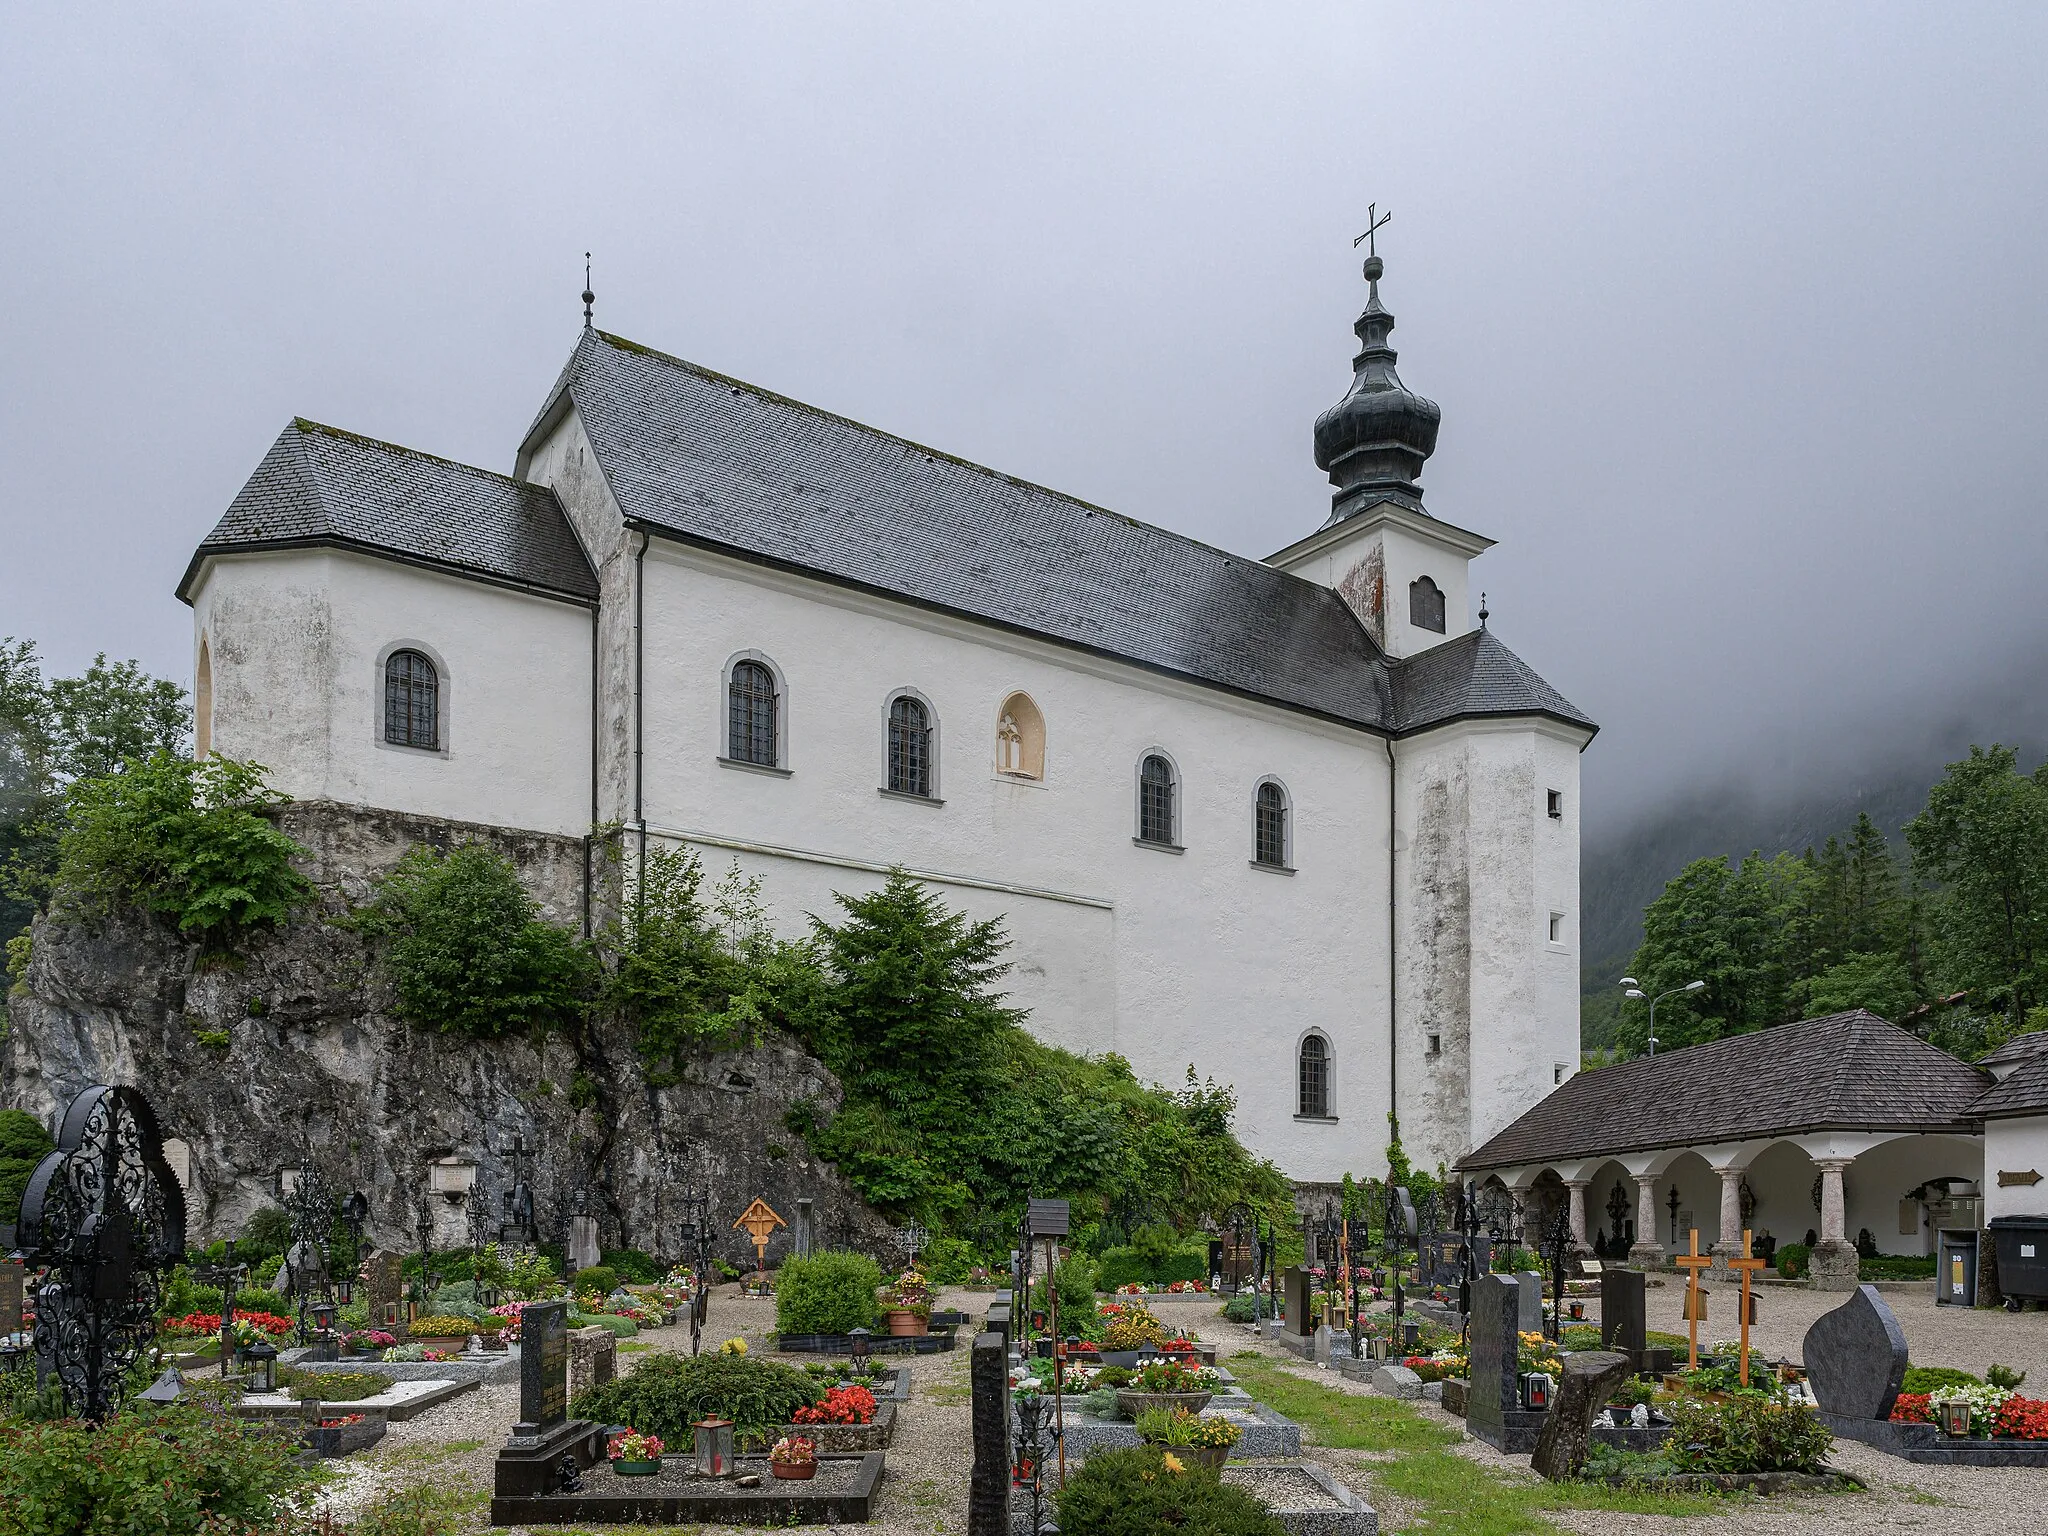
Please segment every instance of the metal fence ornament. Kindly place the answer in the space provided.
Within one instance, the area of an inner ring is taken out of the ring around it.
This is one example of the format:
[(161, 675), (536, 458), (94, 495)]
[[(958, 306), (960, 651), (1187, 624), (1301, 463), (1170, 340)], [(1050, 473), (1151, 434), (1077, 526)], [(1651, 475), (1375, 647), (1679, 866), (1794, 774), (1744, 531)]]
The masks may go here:
[(74, 1097), (64, 1116), (56, 1148), (31, 1173), (22, 1202), (18, 1241), (28, 1266), (44, 1271), (35, 1288), (36, 1327), (33, 1334), (40, 1380), (56, 1379), (72, 1415), (102, 1423), (118, 1409), (129, 1370), (154, 1338), (162, 1275), (185, 1256), (185, 1209), (182, 1191), (165, 1157), (157, 1116), (140, 1091), (97, 1084)]
[(315, 1301), (329, 1299), (332, 1286), (331, 1240), (340, 1204), (323, 1172), (308, 1157), (302, 1159), (297, 1177), (285, 1201), (291, 1239), (283, 1267), (293, 1302), (299, 1342), (311, 1343), (310, 1310)]

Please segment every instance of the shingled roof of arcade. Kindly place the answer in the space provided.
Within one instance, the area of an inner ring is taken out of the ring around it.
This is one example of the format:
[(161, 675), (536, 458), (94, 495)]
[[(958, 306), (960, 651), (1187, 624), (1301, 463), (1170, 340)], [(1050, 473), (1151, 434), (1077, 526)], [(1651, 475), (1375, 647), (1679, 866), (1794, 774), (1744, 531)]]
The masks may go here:
[(598, 582), (552, 489), (297, 418), (285, 428), (193, 557), (176, 591), (187, 602), (204, 561), (211, 556), (313, 546), (352, 548), (451, 573), (589, 604), (598, 597)]
[(1408, 662), (1389, 662), (1336, 593), (1316, 584), (595, 330), (585, 333), (525, 441), (530, 448), (573, 404), (623, 515), (659, 535), (1055, 641), (1372, 731), (1402, 735), (1470, 715), (1541, 714), (1592, 730), (1593, 725), (1487, 632), (1461, 638)]
[(1859, 1010), (1742, 1034), (1578, 1073), (1459, 1163), (1462, 1169), (1480, 1170), (1646, 1150), (1834, 1130), (1967, 1130), (1992, 1077), (1873, 1014)]

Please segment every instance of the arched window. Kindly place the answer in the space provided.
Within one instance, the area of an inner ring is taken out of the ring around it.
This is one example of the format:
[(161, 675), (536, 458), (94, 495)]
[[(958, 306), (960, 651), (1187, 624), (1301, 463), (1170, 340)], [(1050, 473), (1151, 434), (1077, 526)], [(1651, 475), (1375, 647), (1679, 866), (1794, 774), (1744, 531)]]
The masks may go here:
[(393, 652), (385, 662), (385, 715), (384, 738), (388, 744), (439, 751), (439, 679), (433, 663), (418, 651), (401, 649)]
[(194, 700), (194, 755), (198, 760), (207, 757), (211, 749), (212, 727), (212, 671), (209, 645), (206, 637), (202, 635), (195, 675)]
[(1328, 1041), (1321, 1034), (1312, 1033), (1303, 1037), (1298, 1050), (1298, 1114), (1305, 1117), (1324, 1118), (1329, 1117), (1330, 1058)]
[(1176, 784), (1173, 766), (1163, 755), (1151, 754), (1142, 761), (1139, 779), (1139, 816), (1138, 839), (1142, 842), (1171, 846), (1176, 844)]
[(1288, 864), (1289, 841), (1288, 808), (1285, 792), (1278, 783), (1269, 780), (1259, 784), (1255, 798), (1255, 840), (1254, 863), (1284, 869)]
[(888, 720), (886, 787), (892, 792), (923, 797), (931, 796), (931, 732), (929, 711), (922, 701), (910, 695), (900, 695), (891, 702)]
[(999, 710), (997, 728), (997, 770), (1004, 775), (1035, 780), (1043, 778), (1045, 769), (1045, 728), (1042, 714), (1028, 694), (1017, 692), (1005, 698)]
[(728, 756), (732, 761), (770, 767), (778, 767), (777, 712), (776, 680), (771, 669), (760, 661), (744, 660), (732, 666), (729, 684), (729, 729)]
[(1423, 575), (1411, 583), (1409, 593), (1410, 619), (1411, 625), (1442, 634), (1446, 632), (1446, 608), (1444, 595), (1430, 577)]

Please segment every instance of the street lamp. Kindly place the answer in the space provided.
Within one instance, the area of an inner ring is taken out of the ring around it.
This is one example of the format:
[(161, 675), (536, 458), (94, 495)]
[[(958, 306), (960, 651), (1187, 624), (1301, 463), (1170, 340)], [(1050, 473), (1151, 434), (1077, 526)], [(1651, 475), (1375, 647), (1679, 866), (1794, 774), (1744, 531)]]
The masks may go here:
[[(1667, 998), (1704, 989), (1706, 983), (1702, 980), (1695, 980), (1650, 998), (1648, 1045), (1648, 1054), (1654, 1056), (1657, 1043), (1654, 1027), (1655, 1010), (1657, 1003)], [(1632, 977), (1622, 977), (1619, 982), (1625, 989), (1624, 998), (1640, 1000), (1646, 996), (1637, 980)]]

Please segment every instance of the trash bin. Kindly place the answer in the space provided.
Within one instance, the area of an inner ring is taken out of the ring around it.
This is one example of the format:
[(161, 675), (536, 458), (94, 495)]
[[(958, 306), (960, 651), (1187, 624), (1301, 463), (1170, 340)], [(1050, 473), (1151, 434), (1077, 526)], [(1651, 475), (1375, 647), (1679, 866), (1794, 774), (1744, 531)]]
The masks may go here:
[(1977, 1289), (1979, 1233), (1974, 1229), (1941, 1229), (1938, 1233), (1938, 1247), (1935, 1294), (1936, 1304), (1970, 1308), (1976, 1305)]
[(2021, 1299), (2048, 1302), (2048, 1213), (1996, 1217), (1987, 1224), (1995, 1246), (1999, 1288), (2010, 1302)]

